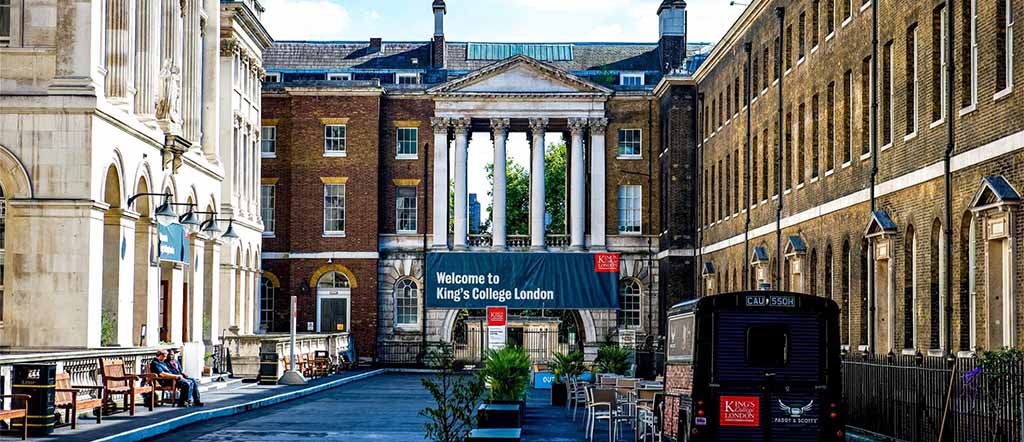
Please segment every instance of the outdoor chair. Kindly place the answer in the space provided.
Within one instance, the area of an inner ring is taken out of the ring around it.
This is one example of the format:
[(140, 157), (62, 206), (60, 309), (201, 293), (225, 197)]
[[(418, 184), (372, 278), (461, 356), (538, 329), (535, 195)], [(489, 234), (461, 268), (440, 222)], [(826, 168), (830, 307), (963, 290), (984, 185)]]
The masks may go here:
[(618, 425), (624, 418), (619, 409), (616, 399), (616, 394), (614, 390), (598, 388), (587, 389), (589, 395), (588, 404), (588, 411), (587, 434), (588, 440), (593, 441), (593, 436), (597, 422), (603, 420), (608, 421), (609, 435), (609, 441), (617, 441)]
[(177, 379), (169, 379), (167, 384), (161, 383), (158, 375), (154, 373), (149, 373), (150, 364), (148, 363), (143, 365), (143, 369), (144, 385), (147, 385), (153, 389), (151, 395), (156, 397), (153, 400), (154, 405), (165, 405), (176, 406), (178, 402), (177, 399), (178, 391), (176, 387)]
[(567, 411), (571, 405), (572, 411), (572, 418), (575, 423), (576, 419), (576, 415), (581, 403), (585, 408), (586, 404), (586, 390), (590, 386), (576, 377), (574, 377), (569, 379), (570, 380), (566, 405)]
[[(69, 373), (63, 372), (56, 374), (55, 383), (55, 407), (65, 410), (65, 417), (70, 423), (72, 429), (76, 429), (78, 412), (89, 410), (95, 410), (97, 424), (102, 423), (103, 391), (103, 386), (77, 386), (71, 384), (71, 377)], [(95, 391), (90, 398), (81, 393), (89, 391)]]
[[(26, 440), (28, 436), (28, 402), (31, 398), (31, 395), (19, 394), (13, 394), (9, 395), (0, 395), (0, 403), (4, 399), (12, 399), (11, 403), (12, 409), (8, 410), (0, 409), (0, 420), (12, 420), (20, 417), (22, 420), (22, 440)], [(21, 408), (14, 408), (14, 400), (21, 400), (23, 407)]]
[(655, 406), (657, 395), (663, 393), (659, 390), (647, 389), (642, 389), (637, 391), (636, 406), (636, 423), (634, 427), (635, 440), (646, 440), (646, 435), (651, 435), (652, 442), (656, 440), (660, 442), (661, 435), (657, 428), (657, 420), (655, 414)]
[[(103, 388), (103, 404), (113, 403), (113, 396), (121, 396), (124, 402), (124, 406), (128, 409), (131, 416), (135, 415), (136, 396), (148, 393), (150, 398), (148, 406), (149, 411), (153, 411), (155, 404), (155, 396), (152, 385), (138, 385), (137, 383), (143, 376), (126, 373), (123, 359), (112, 359), (100, 358), (101, 376)], [(149, 377), (156, 377), (150, 373)]]

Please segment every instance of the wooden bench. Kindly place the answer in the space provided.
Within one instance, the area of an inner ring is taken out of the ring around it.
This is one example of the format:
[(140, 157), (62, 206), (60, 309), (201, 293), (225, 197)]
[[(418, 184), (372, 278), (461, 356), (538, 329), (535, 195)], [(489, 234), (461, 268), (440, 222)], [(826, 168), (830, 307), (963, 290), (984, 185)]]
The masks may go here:
[[(0, 420), (4, 420), (22, 418), (22, 425), (23, 431), (22, 436), (22, 440), (26, 440), (28, 436), (28, 402), (31, 398), (30, 395), (18, 394), (14, 394), (10, 395), (0, 395), (0, 400), (5, 399), (12, 399), (12, 410), (4, 410), (0, 409)], [(23, 408), (14, 409), (14, 400), (18, 400), (22, 400)]]
[[(56, 375), (55, 390), (55, 407), (61, 409), (65, 410), (67, 418), (70, 420), (71, 428), (76, 430), (77, 424), (77, 417), (80, 411), (92, 410), (96, 410), (97, 419), (97, 423), (101, 423), (102, 419), (103, 393), (104, 387), (100, 386), (75, 386), (71, 385), (71, 377), (69, 373), (63, 372)], [(91, 397), (82, 397), (81, 394), (83, 391), (98, 390), (99, 394), (93, 393)]]
[(178, 392), (176, 386), (177, 379), (163, 379), (171, 382), (166, 385), (160, 382), (161, 380), (158, 375), (154, 373), (150, 373), (150, 369), (152, 361), (148, 363), (144, 364), (142, 369), (144, 380), (144, 385), (147, 385), (154, 390), (152, 394), (158, 396), (154, 400), (155, 405), (168, 404), (175, 407), (177, 404), (177, 396)]
[[(136, 395), (149, 393), (150, 400), (148, 406), (149, 411), (153, 411), (156, 396), (151, 385), (140, 385), (137, 381), (145, 378), (143, 376), (126, 373), (123, 359), (114, 359), (100, 358), (101, 376), (103, 387), (103, 404), (112, 403), (112, 396), (123, 396), (124, 404), (131, 416), (135, 416)], [(155, 375), (146, 375), (150, 377), (155, 377)]]

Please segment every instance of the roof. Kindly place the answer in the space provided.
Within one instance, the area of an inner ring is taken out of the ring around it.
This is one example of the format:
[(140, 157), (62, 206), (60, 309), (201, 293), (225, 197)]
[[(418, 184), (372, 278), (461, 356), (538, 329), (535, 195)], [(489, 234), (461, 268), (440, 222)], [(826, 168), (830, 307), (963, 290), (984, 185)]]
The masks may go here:
[(713, 262), (709, 261), (705, 261), (703, 265), (702, 275), (706, 276), (715, 274), (715, 268)]
[(753, 249), (753, 263), (763, 263), (769, 261), (769, 255), (766, 247), (762, 246), (755, 246)]
[(982, 209), (992, 206), (1002, 204), (1017, 204), (1021, 202), (1021, 196), (1012, 185), (1008, 182), (1004, 176), (998, 175), (994, 176), (986, 176), (982, 178), (981, 186), (976, 193), (970, 205), (971, 209)]
[[(524, 54), (551, 64), (557, 68), (569, 71), (661, 71), (657, 43), (592, 43), (588, 42), (562, 43), (494, 43), (446, 42), (447, 69), (451, 71), (473, 71), (489, 65), (498, 60), (520, 54)], [(416, 69), (421, 70), (429, 68), (431, 53), (430, 42), (384, 42), (379, 50), (371, 48), (368, 41), (276, 41), (264, 54), (264, 67), (269, 71), (285, 69), (317, 69), (321, 70), (344, 69)], [(696, 53), (708, 43), (688, 43), (687, 48), (688, 55)]]
[(801, 254), (806, 253), (807, 249), (806, 244), (802, 238), (798, 235), (790, 235), (788, 238), (786, 248), (786, 255)]
[(882, 210), (871, 212), (871, 217), (865, 232), (865, 236), (870, 236), (889, 233), (895, 233), (898, 228), (886, 211)]

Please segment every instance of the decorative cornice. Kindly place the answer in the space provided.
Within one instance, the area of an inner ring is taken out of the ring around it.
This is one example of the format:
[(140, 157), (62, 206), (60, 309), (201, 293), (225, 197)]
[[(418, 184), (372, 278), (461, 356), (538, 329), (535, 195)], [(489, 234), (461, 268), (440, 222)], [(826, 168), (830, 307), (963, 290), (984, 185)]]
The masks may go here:
[(605, 133), (607, 126), (609, 122), (608, 118), (593, 118), (589, 120), (590, 128), (592, 132), (597, 135), (601, 135)]
[(529, 124), (530, 128), (534, 136), (540, 136), (544, 134), (549, 123), (549, 119), (541, 117), (542, 118), (529, 118)]
[(568, 121), (568, 125), (573, 136), (580, 135), (587, 128), (588, 124), (588, 120), (585, 118), (570, 118)]
[(422, 180), (418, 179), (393, 179), (393, 184), (397, 186), (418, 186)]
[[(512, 69), (520, 65), (527, 65), (539, 71), (542, 75), (570, 84), (587, 91), (575, 93), (578, 95), (590, 95), (595, 94), (610, 95), (614, 92), (610, 89), (583, 79), (564, 70), (557, 68), (521, 54), (494, 63), (464, 76), (431, 88), (427, 92), (433, 94), (465, 94), (456, 90), (463, 88)], [(508, 96), (505, 94), (497, 94), (501, 96)]]
[(348, 180), (348, 177), (320, 177), (323, 184), (346, 184)]
[(471, 126), (471, 119), (464, 117), (460, 117), (458, 118), (452, 118), (451, 123), (456, 135), (460, 134), (466, 134)]
[(434, 117), (430, 119), (432, 129), (435, 133), (442, 132), (447, 130), (451, 123), (449, 118), (441, 117)]
[(510, 119), (506, 118), (494, 118), (490, 120), (490, 126), (495, 134), (499, 133), (503, 134), (507, 134), (510, 126)]

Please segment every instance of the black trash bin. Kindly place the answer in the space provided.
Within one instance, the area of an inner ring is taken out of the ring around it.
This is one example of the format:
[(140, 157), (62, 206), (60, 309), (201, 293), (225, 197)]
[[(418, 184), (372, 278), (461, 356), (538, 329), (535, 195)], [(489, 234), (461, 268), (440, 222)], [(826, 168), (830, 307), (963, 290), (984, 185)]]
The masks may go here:
[[(43, 436), (52, 434), (56, 423), (55, 406), (55, 387), (56, 365), (32, 364), (18, 364), (13, 366), (12, 393), (31, 395), (28, 405), (28, 418), (29, 434), (35, 436)], [(22, 420), (17, 419), (11, 421), (11, 429), (22, 433)]]
[(279, 375), (279, 354), (276, 352), (260, 352), (260, 368), (258, 378), (258, 384), (263, 385), (275, 385), (278, 383)]

